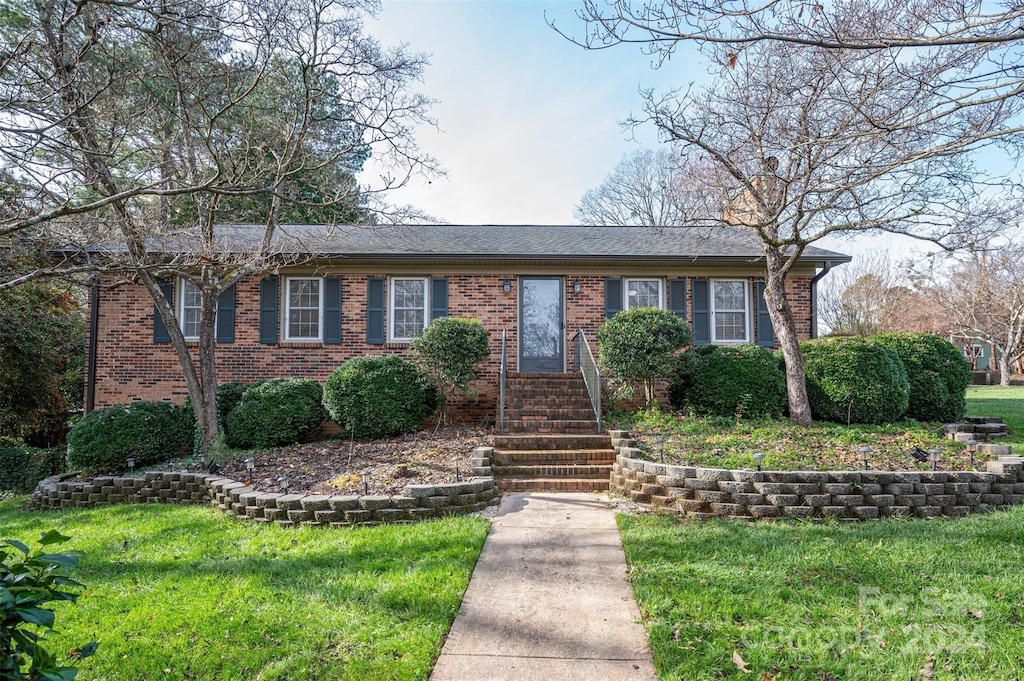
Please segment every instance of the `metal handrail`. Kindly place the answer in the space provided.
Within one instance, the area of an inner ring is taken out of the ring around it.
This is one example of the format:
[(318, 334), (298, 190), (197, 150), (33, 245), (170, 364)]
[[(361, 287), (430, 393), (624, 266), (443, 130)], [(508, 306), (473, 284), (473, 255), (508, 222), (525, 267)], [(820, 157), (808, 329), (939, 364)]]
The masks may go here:
[(574, 338), (575, 342), (575, 365), (582, 373), (597, 421), (597, 433), (602, 433), (601, 404), (601, 382), (600, 371), (583, 330), (578, 330)]
[(504, 421), (506, 385), (507, 369), (508, 371), (507, 360), (507, 330), (502, 330), (502, 339), (501, 364), (499, 382), (498, 426), (498, 430), (499, 434), (504, 434)]

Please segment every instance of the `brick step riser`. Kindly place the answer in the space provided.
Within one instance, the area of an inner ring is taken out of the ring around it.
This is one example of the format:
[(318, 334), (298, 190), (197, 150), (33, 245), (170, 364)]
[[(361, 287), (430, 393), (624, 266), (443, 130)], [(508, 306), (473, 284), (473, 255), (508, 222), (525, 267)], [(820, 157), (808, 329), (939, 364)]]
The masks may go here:
[(561, 465), (537, 465), (533, 466), (498, 466), (495, 471), (498, 476), (585, 479), (609, 479), (612, 469), (611, 465), (602, 466), (598, 465), (585, 466)]
[(561, 409), (548, 411), (540, 410), (510, 410), (506, 409), (506, 422), (511, 421), (550, 421), (554, 420), (565, 421), (593, 421), (593, 411), (570, 409)]
[(505, 408), (506, 416), (513, 412), (525, 413), (531, 415), (546, 415), (563, 411), (567, 411), (586, 414), (585, 420), (591, 420), (595, 418), (594, 410), (590, 407), (589, 403), (571, 403), (567, 402), (549, 403), (542, 403), (524, 402), (515, 404), (506, 403)]
[(495, 450), (493, 461), (494, 465), (537, 465), (570, 464), (606, 465), (614, 463), (615, 455), (613, 450), (546, 450), (524, 451), (507, 451)]
[(512, 434), (508, 435), (495, 435), (493, 439), (494, 447), (500, 450), (560, 450), (579, 449), (583, 450), (604, 449), (611, 449), (611, 441), (609, 436), (596, 434), (559, 436), (558, 434), (544, 435)]
[(585, 492), (608, 491), (609, 487), (609, 480), (593, 480), (579, 479), (575, 480), (547, 479), (501, 479), (497, 480), (501, 492)]
[(520, 422), (513, 424), (506, 424), (505, 433), (510, 434), (520, 434), (524, 435), (533, 434), (543, 435), (548, 434), (554, 435), (558, 434), (579, 435), (597, 434), (596, 424), (592, 424), (588, 426), (580, 426), (550, 425), (551, 424), (558, 424), (562, 422), (529, 421), (524, 423)]
[(519, 394), (513, 393), (506, 393), (506, 404), (530, 403), (541, 404), (564, 402), (572, 404), (583, 404), (590, 405), (591, 402), (588, 394), (550, 394), (528, 393)]

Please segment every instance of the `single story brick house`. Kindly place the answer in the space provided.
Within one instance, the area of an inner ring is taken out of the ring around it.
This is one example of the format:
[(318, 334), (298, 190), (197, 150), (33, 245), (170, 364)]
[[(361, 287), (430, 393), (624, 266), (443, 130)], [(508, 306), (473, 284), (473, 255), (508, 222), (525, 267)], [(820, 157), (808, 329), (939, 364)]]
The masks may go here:
[[(322, 382), (346, 359), (365, 354), (409, 354), (409, 342), (433, 319), (445, 315), (477, 317), (490, 332), (492, 355), (484, 370), (477, 407), (484, 414), (495, 405), (503, 331), (506, 335), (509, 373), (573, 371), (572, 338), (582, 330), (596, 353), (596, 328), (606, 319), (626, 307), (655, 305), (671, 311), (690, 322), (696, 344), (753, 342), (770, 347), (776, 343), (763, 301), (763, 254), (746, 230), (627, 227), (418, 225), (359, 227), (282, 226), (282, 238), (299, 237), (304, 253), (285, 259), (276, 272), (241, 280), (222, 295), (218, 306), (216, 362), (220, 382), (301, 375)], [(135, 400), (183, 400), (187, 393), (174, 351), (149, 295), (140, 284), (95, 287), (92, 297), (86, 401), (89, 409)], [(850, 256), (808, 247), (787, 283), (801, 339), (816, 336), (815, 282), (834, 265), (850, 261)], [(175, 304), (186, 338), (197, 336), (198, 297), (187, 282), (167, 280), (163, 288)], [(258, 235), (258, 227), (225, 226), (220, 229), (228, 241), (242, 244)]]

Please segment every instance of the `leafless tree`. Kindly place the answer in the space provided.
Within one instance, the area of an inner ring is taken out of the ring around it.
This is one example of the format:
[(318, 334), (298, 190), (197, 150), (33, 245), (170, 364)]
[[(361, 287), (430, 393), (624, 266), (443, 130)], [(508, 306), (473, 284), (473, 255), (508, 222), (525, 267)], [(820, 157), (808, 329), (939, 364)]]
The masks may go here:
[(715, 198), (702, 191), (697, 175), (708, 169), (684, 165), (678, 154), (664, 148), (659, 150), (642, 149), (627, 153), (597, 188), (587, 190), (574, 210), (574, 216), (581, 224), (598, 226), (629, 225), (658, 227), (679, 225), (699, 211), (710, 214), (721, 212), (721, 206), (713, 204)]
[(931, 289), (938, 303), (947, 315), (953, 336), (970, 346), (971, 342), (990, 343), (996, 352), (1001, 385), (1009, 386), (1013, 367), (1024, 358), (1024, 269), (1020, 266), (1024, 259), (1024, 244), (1009, 242), (961, 254), (948, 269), (941, 270), (933, 274)]
[[(278, 233), (282, 221), (346, 219), (374, 220), (367, 199), (404, 183), (411, 173), (434, 171), (434, 160), (420, 154), (411, 135), (413, 126), (427, 120), (429, 101), (409, 89), (426, 63), (422, 56), (382, 47), (363, 31), (363, 18), (377, 10), (376, 3), (357, 0), (277, 0), (270, 2), (223, 0), (54, 0), (13, 4), (0, 19), (0, 164), (26, 209), (5, 213), (0, 224), (0, 238), (29, 240), (68, 254), (65, 263), (7, 278), (4, 287), (42, 275), (82, 272), (128, 273), (149, 291), (169, 332), (207, 445), (216, 434), (214, 328), (217, 296), (239, 278), (277, 267), (283, 254), (298, 250)], [(193, 284), (201, 298), (198, 350), (189, 352), (174, 305), (162, 293), (158, 277), (179, 277)], [(373, 186), (359, 186), (353, 176), (371, 152), (392, 171)], [(220, 222), (250, 222), (258, 225), (243, 243), (225, 239), (214, 225)]]
[[(728, 42), (705, 41), (701, 48), (712, 64), (708, 85), (663, 94), (645, 93), (645, 115), (631, 121), (638, 125), (652, 121), (685, 160), (712, 165), (714, 172), (705, 175), (707, 191), (726, 197), (729, 209), (709, 222), (746, 227), (763, 247), (766, 264), (766, 302), (786, 362), (790, 417), (799, 424), (811, 423), (802, 359), (784, 283), (807, 246), (832, 233), (884, 230), (928, 239), (951, 247), (974, 237), (964, 231), (969, 215), (985, 207), (975, 199), (976, 188), (987, 180), (972, 163), (970, 154), (1017, 130), (1014, 125), (1022, 100), (1003, 97), (1000, 89), (965, 97), (960, 87), (986, 66), (987, 53), (974, 49), (974, 44), (860, 49), (810, 45), (800, 41), (754, 40), (740, 50)], [(592, 27), (590, 46), (637, 42), (666, 59), (686, 36), (666, 29), (662, 24), (621, 19), (634, 6), (622, 0), (607, 5), (614, 19), (600, 20), (601, 5), (585, 5)], [(908, 21), (908, 11), (902, 2), (832, 2), (826, 15), (837, 31), (853, 35), (871, 35)], [(664, 12), (660, 19), (685, 27), (694, 4), (665, 2), (636, 8), (640, 13)], [(914, 21), (936, 20), (943, 13), (939, 3), (924, 3)], [(708, 219), (698, 215), (689, 224), (707, 224)]]
[(905, 301), (912, 295), (911, 283), (903, 268), (894, 264), (886, 251), (872, 251), (854, 257), (852, 262), (838, 269), (826, 280), (827, 286), (820, 288), (818, 309), (821, 321), (830, 328), (833, 334), (867, 336), (886, 331), (899, 330), (901, 322), (900, 316), (906, 309)]

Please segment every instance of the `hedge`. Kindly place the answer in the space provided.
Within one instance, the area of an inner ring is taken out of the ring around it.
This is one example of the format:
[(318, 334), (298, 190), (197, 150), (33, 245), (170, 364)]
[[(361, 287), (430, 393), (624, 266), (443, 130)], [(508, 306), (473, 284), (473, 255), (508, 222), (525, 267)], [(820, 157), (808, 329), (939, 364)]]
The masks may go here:
[(804, 358), (808, 394), (813, 418), (847, 424), (854, 423), (878, 424), (894, 422), (902, 418), (907, 408), (909, 395), (909, 384), (906, 370), (898, 354), (890, 348), (866, 338), (856, 337), (834, 337), (802, 342), (800, 346)]
[(333, 420), (356, 439), (376, 439), (413, 431), (421, 427), (424, 419), (434, 413), (438, 405), (438, 392), (428, 375), (414, 363), (394, 355), (356, 357), (345, 362), (327, 380), (324, 387), (324, 405)]
[[(315, 433), (321, 425), (325, 416), (322, 404), (322, 389), (315, 380), (296, 378), (280, 378), (263, 381), (246, 386), (236, 407), (228, 412), (226, 434), (228, 444), (233, 447), (250, 448), (265, 448), (298, 443)], [(224, 391), (226, 398), (231, 399), (236, 392), (235, 387)]]
[(195, 422), (192, 410), (169, 402), (134, 402), (91, 411), (73, 427), (68, 436), (68, 460), (72, 467), (93, 470), (124, 470), (127, 457), (135, 457), (137, 467), (150, 465), (186, 454), (190, 451), (194, 440)]
[(725, 346), (705, 345), (690, 349), (679, 357), (669, 382), (669, 402), (674, 409), (688, 409), (699, 415), (730, 417), (781, 417), (786, 405), (786, 382), (777, 360), (769, 350), (751, 344)]
[(874, 335), (871, 340), (890, 348), (898, 354), (906, 369), (910, 388), (909, 401), (906, 416), (921, 421), (933, 421), (950, 422), (960, 419), (966, 411), (965, 391), (973, 378), (970, 363), (959, 349), (947, 340), (933, 334), (893, 332)]

